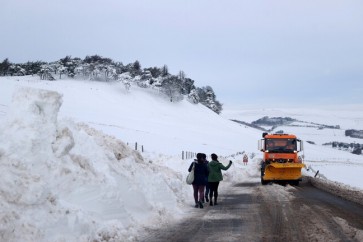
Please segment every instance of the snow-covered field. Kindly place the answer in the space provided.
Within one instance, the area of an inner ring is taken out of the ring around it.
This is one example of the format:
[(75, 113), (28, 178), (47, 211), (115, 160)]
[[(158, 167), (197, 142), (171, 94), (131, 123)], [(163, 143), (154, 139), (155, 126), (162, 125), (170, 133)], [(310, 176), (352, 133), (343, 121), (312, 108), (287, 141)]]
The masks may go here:
[[(262, 132), (228, 120), (232, 118), (250, 122), (264, 116), (287, 116), (305, 121), (336, 125), (346, 128), (363, 129), (363, 113), (360, 106), (338, 112), (333, 109), (259, 110), (227, 110), (221, 117), (201, 105), (194, 105), (185, 100), (178, 103), (172, 103), (151, 90), (146, 90), (133, 87), (127, 92), (121, 83), (104, 83), (76, 80), (41, 81), (36, 77), (0, 77), (0, 169), (2, 173), (0, 180), (0, 241), (100, 241), (108, 239), (118, 241), (136, 241), (138, 233), (147, 227), (159, 226), (181, 217), (193, 209), (192, 188), (184, 183), (191, 159), (181, 160), (182, 151), (214, 153), (225, 157), (220, 160), (226, 164), (230, 158), (235, 164), (226, 172), (222, 188), (229, 183), (259, 180), (258, 162), (261, 155), (257, 149), (257, 140), (261, 138)], [(313, 174), (313, 170), (318, 170), (328, 179), (363, 189), (359, 176), (363, 171), (363, 157), (320, 145), (327, 141), (345, 141), (343, 130), (315, 130), (293, 127), (283, 127), (283, 131), (294, 133), (304, 140), (314, 141), (316, 145), (305, 143), (305, 162), (313, 168), (305, 174)], [(241, 164), (242, 156), (236, 152), (244, 152), (254, 157), (246, 167)], [(135, 142), (144, 147), (144, 152), (134, 151)]]

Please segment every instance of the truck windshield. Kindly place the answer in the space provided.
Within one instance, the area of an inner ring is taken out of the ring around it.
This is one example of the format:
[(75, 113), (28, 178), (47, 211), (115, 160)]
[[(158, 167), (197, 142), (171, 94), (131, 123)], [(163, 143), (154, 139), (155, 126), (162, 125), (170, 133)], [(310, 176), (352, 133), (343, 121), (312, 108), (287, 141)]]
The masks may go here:
[(265, 142), (266, 147), (264, 148), (267, 150), (271, 153), (292, 153), (297, 150), (297, 144), (296, 139), (285, 139), (281, 138), (283, 139), (266, 139)]

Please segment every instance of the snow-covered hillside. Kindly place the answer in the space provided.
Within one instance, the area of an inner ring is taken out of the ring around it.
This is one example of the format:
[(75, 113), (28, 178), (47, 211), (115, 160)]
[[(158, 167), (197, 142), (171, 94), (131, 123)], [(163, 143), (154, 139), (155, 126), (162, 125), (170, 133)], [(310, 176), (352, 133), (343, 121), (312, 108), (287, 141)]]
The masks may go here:
[[(24, 86), (57, 91), (63, 95), (63, 103), (59, 117), (70, 117), (76, 121), (84, 122), (92, 126), (118, 138), (129, 144), (137, 143), (144, 146), (144, 150), (171, 155), (179, 154), (183, 151), (201, 152), (209, 153), (213, 152), (226, 155), (246, 150), (255, 152), (256, 144), (256, 137), (261, 133), (253, 129), (242, 127), (221, 117), (204, 106), (191, 104), (186, 100), (177, 103), (173, 103), (150, 90), (132, 87), (130, 91), (126, 91), (123, 83), (104, 83), (100, 82), (67, 80), (55, 81), (42, 81), (37, 77), (2, 77), (1, 82), (1, 91), (0, 104), (8, 106), (11, 100), (11, 96), (19, 86)], [(2, 106), (2, 113), (6, 112), (6, 107)]]
[[(220, 116), (201, 105), (194, 105), (185, 100), (178, 103), (172, 103), (156, 93), (133, 87), (127, 92), (122, 84), (67, 80), (50, 82), (27, 77), (0, 77), (0, 169), (2, 173), (0, 180), (0, 241), (101, 241), (106, 239), (118, 241), (135, 241), (144, 228), (161, 225), (179, 218), (193, 210), (192, 188), (184, 183), (191, 159), (181, 160), (181, 151), (203, 152), (209, 154), (213, 152), (225, 156), (221, 161), (226, 164), (230, 158), (234, 163), (224, 175), (225, 179), (221, 186), (237, 182), (259, 181), (258, 163), (260, 155), (256, 148), (262, 132), (231, 121), (224, 116)], [(323, 174), (329, 179), (362, 188), (357, 175), (363, 173), (363, 157), (321, 146), (319, 142), (321, 133), (305, 132), (301, 129), (290, 130), (283, 128), (288, 132), (293, 132), (304, 139), (317, 141), (317, 145), (305, 144), (305, 162)], [(242, 157), (236, 152), (247, 152), (251, 158), (248, 167), (241, 165)], [(144, 146), (144, 153), (134, 151), (134, 142)], [(248, 121), (248, 115), (234, 116), (234, 118)], [(254, 113), (257, 118), (267, 115), (264, 109), (260, 114)], [(354, 116), (354, 111), (348, 114), (360, 121), (360, 116)], [(338, 119), (329, 123), (342, 125)], [(328, 112), (326, 118), (334, 119)], [(312, 174), (312, 170), (304, 172)]]

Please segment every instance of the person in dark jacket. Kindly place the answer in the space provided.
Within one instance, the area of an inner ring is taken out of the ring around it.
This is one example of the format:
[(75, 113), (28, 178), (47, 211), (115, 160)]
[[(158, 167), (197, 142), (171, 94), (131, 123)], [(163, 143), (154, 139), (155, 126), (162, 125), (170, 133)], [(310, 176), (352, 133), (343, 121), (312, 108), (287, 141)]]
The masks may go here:
[[(209, 192), (210, 190), (209, 185), (207, 182), (205, 189), (205, 201), (208, 202), (209, 202)], [(202, 157), (206, 165), (208, 166), (209, 161), (207, 159), (206, 153), (205, 155), (203, 152)], [(208, 177), (207, 178), (208, 180)]]
[(228, 170), (231, 165), (232, 165), (232, 161), (230, 161), (229, 165), (225, 166), (221, 163), (218, 161), (218, 157), (214, 152), (211, 156), (212, 162), (211, 160), (208, 164), (209, 175), (208, 176), (208, 182), (210, 189), (210, 206), (214, 206), (213, 205), (212, 199), (214, 194), (214, 205), (217, 205), (218, 191), (219, 182), (223, 180), (223, 178), (221, 170)]
[(194, 180), (192, 184), (193, 186), (193, 192), (195, 203), (195, 207), (198, 208), (203, 208), (204, 192), (205, 187), (208, 182), (208, 168), (203, 159), (203, 155), (199, 152), (197, 155), (197, 160), (194, 160), (190, 166), (188, 170), (189, 172), (193, 169), (192, 168), (194, 164)]

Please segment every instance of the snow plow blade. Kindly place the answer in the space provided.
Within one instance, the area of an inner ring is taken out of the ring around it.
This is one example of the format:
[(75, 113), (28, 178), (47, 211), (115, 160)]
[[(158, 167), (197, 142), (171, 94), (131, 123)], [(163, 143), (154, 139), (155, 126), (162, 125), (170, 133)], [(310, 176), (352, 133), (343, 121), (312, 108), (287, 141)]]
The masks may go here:
[(290, 181), (297, 180), (301, 180), (302, 176), (301, 171), (301, 169), (305, 167), (305, 165), (301, 163), (271, 163), (265, 167), (264, 175), (262, 180), (269, 181), (283, 180), (287, 181), (292, 180)]

